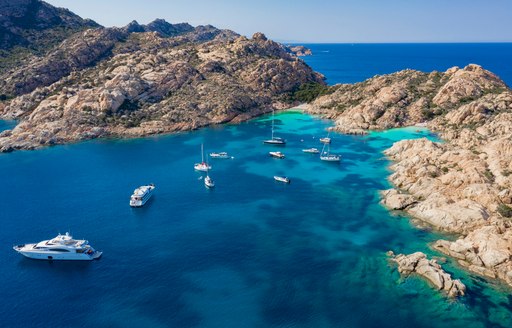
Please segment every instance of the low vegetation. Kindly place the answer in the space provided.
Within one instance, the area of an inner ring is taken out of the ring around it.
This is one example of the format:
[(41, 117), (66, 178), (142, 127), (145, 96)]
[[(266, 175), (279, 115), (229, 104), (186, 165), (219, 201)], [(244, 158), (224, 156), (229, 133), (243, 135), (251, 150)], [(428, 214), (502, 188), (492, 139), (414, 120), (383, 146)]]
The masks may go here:
[(331, 87), (318, 83), (306, 83), (301, 85), (298, 89), (292, 92), (290, 97), (292, 101), (299, 101), (304, 103), (308, 103), (314, 100), (319, 96), (331, 93), (334, 91)]

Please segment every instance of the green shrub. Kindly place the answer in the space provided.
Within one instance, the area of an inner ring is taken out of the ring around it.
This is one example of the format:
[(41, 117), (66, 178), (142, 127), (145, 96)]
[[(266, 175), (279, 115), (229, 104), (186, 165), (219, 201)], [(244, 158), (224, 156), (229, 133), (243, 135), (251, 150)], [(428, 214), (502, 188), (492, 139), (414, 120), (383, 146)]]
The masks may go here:
[(495, 178), (494, 174), (488, 169), (485, 169), (487, 170), (483, 172), (483, 173), (486, 179), (490, 182), (494, 182)]
[(319, 83), (305, 83), (292, 92), (291, 96), (291, 100), (294, 101), (306, 102), (310, 102), (314, 100), (319, 96), (330, 93), (330, 87)]
[(504, 217), (509, 218), (511, 218), (512, 216), (512, 208), (504, 204), (499, 204), (497, 209), (498, 213)]

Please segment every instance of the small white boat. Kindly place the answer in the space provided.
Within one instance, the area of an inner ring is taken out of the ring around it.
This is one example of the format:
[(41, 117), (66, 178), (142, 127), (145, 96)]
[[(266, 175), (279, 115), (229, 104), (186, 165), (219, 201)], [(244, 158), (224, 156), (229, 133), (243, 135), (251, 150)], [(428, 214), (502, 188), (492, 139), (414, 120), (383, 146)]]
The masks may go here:
[(341, 160), (341, 156), (339, 155), (329, 154), (325, 154), (327, 155), (320, 156), (320, 158), (322, 161), (335, 162), (340, 162)]
[(282, 159), (286, 157), (285, 156), (282, 152), (276, 151), (278, 152), (269, 152), (269, 155), (272, 157), (278, 158)]
[(274, 180), (285, 183), (290, 183), (290, 179), (288, 177), (274, 176)]
[(232, 157), (230, 156), (229, 156), (227, 152), (213, 152), (208, 155), (212, 158), (219, 159), (228, 159)]
[(331, 142), (331, 138), (329, 136), (331, 131), (329, 128), (328, 132), (329, 131), (327, 136), (323, 138), (321, 138), (319, 139), (321, 143), (328, 144), (332, 143)]
[(194, 169), (198, 171), (202, 171), (205, 172), (211, 169), (212, 167), (205, 162), (204, 157), (204, 151), (203, 144), (201, 144), (201, 154), (202, 158), (201, 163), (198, 163), (194, 164)]
[(213, 179), (212, 179), (207, 175), (204, 180), (204, 183), (207, 188), (211, 188), (215, 187), (215, 183), (214, 183)]
[(133, 207), (141, 207), (150, 199), (155, 188), (154, 184), (150, 184), (148, 185), (140, 186), (139, 188), (135, 189), (133, 193), (130, 198), (130, 206)]
[(315, 154), (319, 154), (321, 152), (316, 148), (310, 148), (306, 149), (301, 150), (305, 153)]
[(26, 244), (14, 246), (13, 249), (24, 256), (28, 258), (42, 260), (92, 260), (100, 258), (103, 253), (95, 250), (92, 246), (90, 246), (87, 240), (75, 240), (68, 232), (64, 235), (58, 234), (58, 236), (50, 240), (45, 240), (38, 243)]
[(206, 174), (206, 176), (204, 180), (205, 187), (210, 188), (216, 187), (215, 186), (215, 184), (213, 180), (209, 175), (209, 171), (207, 169)]
[[(322, 150), (322, 152), (320, 156), (320, 160), (330, 162), (340, 162), (341, 158), (341, 156), (340, 155), (330, 154), (330, 146), (329, 144), (325, 144)], [(325, 150), (325, 146), (326, 146), (328, 147), (327, 151), (323, 151)]]
[(265, 140), (262, 142), (266, 144), (277, 145), (284, 145), (286, 144), (285, 140), (279, 137), (272, 137), (272, 139)]
[(285, 145), (286, 143), (286, 142), (283, 138), (277, 137), (274, 136), (274, 109), (272, 112), (272, 131), (271, 129), (272, 134), (271, 135), (271, 139), (265, 140), (263, 142), (264, 144), (279, 145)]

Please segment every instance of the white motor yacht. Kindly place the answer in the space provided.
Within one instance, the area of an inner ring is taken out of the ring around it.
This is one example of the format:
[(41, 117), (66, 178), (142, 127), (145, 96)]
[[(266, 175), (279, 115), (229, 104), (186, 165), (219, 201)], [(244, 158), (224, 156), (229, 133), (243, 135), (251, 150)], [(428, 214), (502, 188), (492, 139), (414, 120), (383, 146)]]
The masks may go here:
[(288, 177), (274, 176), (274, 179), (277, 181), (285, 183), (290, 183), (290, 179)]
[(285, 156), (282, 152), (276, 151), (278, 152), (269, 152), (269, 154), (272, 158), (273, 157), (281, 159), (285, 158)]
[(204, 180), (204, 183), (207, 188), (213, 188), (215, 187), (215, 183), (214, 183), (213, 179), (212, 179), (207, 175)]
[(58, 234), (58, 236), (50, 240), (45, 240), (38, 243), (19, 245), (13, 247), (14, 250), (28, 258), (42, 260), (92, 260), (100, 258), (103, 252), (97, 251), (89, 245), (87, 240), (75, 240), (68, 232), (64, 235)]
[(316, 154), (320, 153), (320, 151), (316, 148), (310, 148), (306, 149), (301, 150), (305, 153)]
[(209, 154), (211, 158), (218, 159), (228, 159), (232, 157), (230, 156), (229, 156), (227, 152), (213, 152)]
[(141, 207), (151, 198), (153, 191), (155, 188), (154, 184), (150, 184), (148, 185), (140, 186), (139, 188), (135, 189), (133, 193), (130, 198), (130, 206), (133, 207)]

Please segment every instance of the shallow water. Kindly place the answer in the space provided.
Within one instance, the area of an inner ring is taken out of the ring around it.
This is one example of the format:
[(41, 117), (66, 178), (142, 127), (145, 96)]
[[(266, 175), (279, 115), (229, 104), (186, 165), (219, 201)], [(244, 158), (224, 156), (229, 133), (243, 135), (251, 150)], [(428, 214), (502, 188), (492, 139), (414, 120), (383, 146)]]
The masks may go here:
[[(0, 275), (4, 278), (0, 288), (0, 320), (5, 327), (284, 327), (508, 327), (512, 326), (511, 297), (496, 290), (501, 287), (465, 273), (449, 261), (447, 269), (469, 286), (469, 295), (457, 301), (448, 300), (422, 280), (415, 278), (402, 280), (386, 258), (385, 251), (406, 252), (423, 251), (434, 254), (426, 245), (440, 236), (413, 227), (407, 218), (391, 215), (378, 204), (378, 190), (387, 188), (388, 162), (380, 152), (399, 139), (426, 137), (437, 140), (427, 129), (399, 129), (362, 136), (332, 135), (331, 152), (343, 155), (341, 165), (320, 162), (316, 156), (302, 153), (301, 148), (322, 146), (318, 141), (331, 123), (292, 111), (276, 115), (276, 133), (289, 141), (281, 150), (288, 156), (283, 160), (269, 158), (268, 151), (275, 148), (263, 145), (261, 141), (270, 136), (269, 116), (238, 125), (223, 125), (188, 133), (131, 140), (100, 140), (39, 150), (0, 155), (0, 179), (3, 187), (0, 217)], [(95, 248), (105, 251), (101, 260), (88, 263), (41, 262), (25, 259), (10, 249), (13, 244), (39, 241), (69, 230), (78, 238), (87, 238)], [(200, 145), (203, 141), (206, 151), (227, 151), (236, 158), (228, 160), (211, 160), (216, 189), (206, 190), (192, 164), (200, 160)], [(129, 196), (136, 186), (154, 181), (158, 189), (145, 208), (132, 210), (128, 205)], [(292, 180), (289, 186), (272, 180), (274, 174), (288, 175)]]
[(15, 127), (16, 123), (15, 121), (9, 120), (0, 120), (0, 132), (2, 131), (11, 129)]

